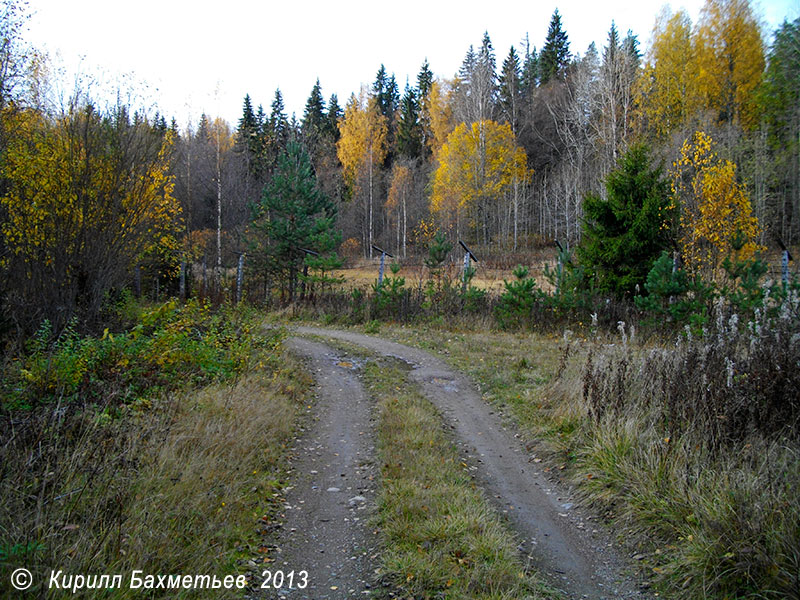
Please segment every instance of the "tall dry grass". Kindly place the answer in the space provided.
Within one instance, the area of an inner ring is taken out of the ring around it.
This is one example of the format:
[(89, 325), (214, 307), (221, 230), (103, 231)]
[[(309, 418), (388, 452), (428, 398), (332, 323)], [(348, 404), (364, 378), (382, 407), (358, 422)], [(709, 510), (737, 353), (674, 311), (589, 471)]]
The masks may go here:
[(138, 593), (125, 588), (134, 568), (150, 574), (244, 574), (247, 560), (258, 556), (258, 525), (274, 510), (283, 475), (281, 459), (310, 382), (292, 359), (277, 354), (260, 356), (261, 363), (232, 383), (215, 384), (198, 391), (187, 391), (151, 400), (112, 418), (98, 406), (73, 404), (40, 407), (26, 414), (11, 414), (4, 424), (8, 429), (0, 449), (0, 540), (1, 558), (0, 597), (19, 597), (9, 586), (8, 574), (22, 566), (34, 572), (33, 597), (57, 597), (64, 592), (44, 589), (51, 569), (69, 574), (122, 574), (124, 585), (106, 597), (128, 597)]
[(704, 335), (634, 334), (629, 325), (612, 335), (585, 326), (559, 339), (550, 335), (420, 326), (383, 326), (381, 333), (441, 354), (443, 359), (473, 376), (487, 401), (517, 423), (533, 457), (546, 471), (565, 477), (608, 522), (650, 573), (662, 596), (681, 599), (800, 598), (800, 338), (797, 299), (769, 318), (762, 312), (747, 323), (727, 311), (718, 312)]
[(688, 331), (671, 347), (642, 347), (631, 344), (624, 331), (615, 344), (585, 343), (547, 390), (551, 422), (569, 422), (575, 427), (568, 444), (574, 460), (574, 479), (589, 500), (598, 504), (639, 541), (649, 558), (655, 578), (673, 598), (799, 598), (800, 592), (800, 340), (795, 313), (784, 309), (778, 317), (767, 319), (763, 314), (744, 325), (733, 315), (718, 314), (715, 326), (699, 338)]

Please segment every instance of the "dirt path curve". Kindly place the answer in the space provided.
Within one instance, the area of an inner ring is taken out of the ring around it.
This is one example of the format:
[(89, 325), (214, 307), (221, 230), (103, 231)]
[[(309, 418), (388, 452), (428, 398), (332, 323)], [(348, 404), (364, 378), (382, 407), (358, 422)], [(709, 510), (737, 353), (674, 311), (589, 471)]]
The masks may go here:
[(523, 548), (543, 576), (566, 593), (569, 598), (614, 599), (646, 598), (640, 587), (627, 572), (629, 565), (615, 548), (612, 538), (586, 514), (576, 507), (565, 491), (549, 480), (535, 467), (520, 440), (505, 428), (500, 419), (482, 399), (474, 384), (466, 376), (451, 369), (447, 364), (424, 351), (382, 339), (353, 332), (310, 327), (295, 327), (296, 333), (333, 338), (355, 344), (378, 354), (397, 358), (412, 365), (411, 377), (442, 414), (446, 423), (452, 427), (470, 462), (477, 465), (476, 477), (500, 510), (506, 514), (523, 541)]
[[(378, 539), (368, 526), (368, 514), (373, 508), (377, 469), (374, 463), (375, 450), (371, 419), (371, 406), (352, 364), (341, 360), (335, 351), (323, 344), (293, 337), (288, 342), (289, 349), (307, 361), (315, 380), (318, 399), (315, 408), (315, 421), (299, 440), (292, 452), (293, 485), (285, 492), (285, 521), (278, 540), (280, 552), (275, 562), (268, 565), (274, 573), (280, 568), (285, 574), (295, 570), (293, 590), (285, 583), (266, 597), (321, 600), (363, 597), (372, 582)], [(300, 571), (307, 571), (307, 588), (298, 589), (303, 582)]]

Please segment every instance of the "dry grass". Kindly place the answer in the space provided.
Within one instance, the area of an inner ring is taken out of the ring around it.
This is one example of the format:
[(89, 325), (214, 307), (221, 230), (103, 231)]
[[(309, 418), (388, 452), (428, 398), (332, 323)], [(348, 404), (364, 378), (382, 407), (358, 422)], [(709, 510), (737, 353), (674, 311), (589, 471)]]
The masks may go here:
[(283, 474), (280, 460), (310, 382), (288, 357), (264, 356), (262, 364), (232, 384), (221, 384), (160, 399), (108, 419), (90, 405), (72, 410), (52, 406), (16, 420), (15, 428), (0, 450), (3, 468), (0, 484), (0, 538), (3, 554), (0, 596), (9, 597), (7, 572), (23, 566), (34, 572), (34, 593), (42, 597), (60, 597), (58, 591), (41, 589), (51, 569), (78, 574), (122, 573), (124, 586), (107, 597), (129, 597), (138, 593), (124, 588), (134, 568), (152, 574), (244, 574), (243, 561), (258, 556), (257, 525), (273, 511)]
[[(747, 386), (780, 382), (784, 367), (770, 377), (767, 372), (774, 359), (759, 359), (749, 374), (736, 373), (749, 402), (741, 405), (754, 421), (743, 421), (739, 401), (716, 393), (713, 415), (699, 397), (703, 389), (726, 387), (724, 365), (697, 369), (689, 346), (623, 345), (621, 338), (565, 341), (535, 334), (517, 335), (486, 330), (474, 331), (382, 326), (382, 334), (441, 354), (444, 359), (475, 377), (487, 399), (515, 421), (547, 469), (567, 477), (645, 559), (655, 581), (669, 598), (800, 598), (800, 455), (795, 430), (781, 431), (759, 415), (758, 395)], [(757, 423), (764, 422), (772, 431), (758, 431)], [(736, 364), (743, 369), (741, 356)]]
[[(346, 268), (336, 271), (334, 275), (344, 278), (344, 289), (369, 288), (378, 280), (380, 256), (370, 259), (359, 259)], [(470, 284), (477, 288), (499, 292), (504, 290), (503, 279), (514, 280), (512, 272), (517, 263), (506, 266), (500, 266), (493, 261), (490, 263), (471, 263), (477, 270)], [(555, 252), (550, 250), (532, 252), (519, 260), (521, 263), (529, 267), (531, 276), (536, 278), (540, 286), (547, 290), (549, 283), (543, 278), (545, 262), (553, 269), (555, 262)], [(406, 278), (406, 287), (413, 289), (422, 289), (429, 277), (429, 269), (423, 266), (421, 260), (415, 261), (401, 261), (401, 269), (398, 275)], [(463, 264), (460, 260), (449, 264), (445, 270), (452, 280), (460, 277)], [(389, 265), (392, 259), (386, 258), (385, 273), (390, 274)]]

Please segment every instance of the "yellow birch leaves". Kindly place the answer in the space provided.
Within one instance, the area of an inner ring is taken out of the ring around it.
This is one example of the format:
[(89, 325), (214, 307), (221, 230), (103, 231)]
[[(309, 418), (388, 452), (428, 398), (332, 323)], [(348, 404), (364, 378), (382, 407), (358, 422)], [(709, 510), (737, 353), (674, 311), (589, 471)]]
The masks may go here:
[(528, 174), (526, 153), (517, 143), (509, 123), (500, 124), (494, 121), (479, 121), (468, 125), (462, 122), (447, 138), (439, 153), (439, 167), (435, 173), (431, 207), (431, 212), (454, 217), (461, 211), (474, 221), (476, 208), (499, 202), (507, 194), (511, 192), (515, 181), (520, 182), (525, 181)]
[(755, 111), (755, 92), (760, 83), (765, 64), (763, 44), (758, 23), (747, 0), (707, 0), (702, 10), (700, 19), (694, 30), (685, 10), (672, 14), (665, 8), (656, 21), (647, 63), (642, 76), (638, 101), (645, 127), (659, 137), (664, 137), (705, 112), (711, 120), (723, 123), (733, 123), (748, 128), (757, 125), (757, 115)]
[(679, 243), (686, 268), (690, 273), (703, 275), (717, 281), (723, 259), (731, 255), (740, 260), (747, 260), (763, 249), (757, 241), (761, 231), (757, 219), (752, 213), (752, 208), (744, 185), (737, 181), (735, 164), (728, 160), (720, 159), (713, 150), (713, 139), (703, 132), (699, 131), (683, 143), (679, 159), (674, 163), (672, 171), (672, 189), (675, 200), (681, 204)]
[(375, 101), (367, 95), (363, 88), (358, 97), (352, 95), (346, 106), (344, 117), (339, 121), (340, 139), (337, 145), (337, 151), (338, 157), (343, 166), (345, 177), (351, 186), (357, 185), (358, 180), (370, 166), (375, 166), (381, 164), (386, 156), (387, 148), (387, 127), (386, 118), (381, 114)]

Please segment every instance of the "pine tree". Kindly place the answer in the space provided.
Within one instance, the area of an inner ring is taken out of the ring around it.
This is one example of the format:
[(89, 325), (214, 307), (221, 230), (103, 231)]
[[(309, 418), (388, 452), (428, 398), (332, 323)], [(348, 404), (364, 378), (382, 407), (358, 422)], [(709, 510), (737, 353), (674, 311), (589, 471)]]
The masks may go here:
[(309, 155), (298, 142), (287, 143), (285, 151), (280, 154), (276, 171), (264, 192), (261, 202), (255, 210), (251, 236), (249, 240), (250, 252), (258, 264), (257, 269), (278, 281), (284, 298), (293, 301), (306, 257), (305, 250), (311, 250), (321, 255), (318, 259), (331, 255), (339, 240), (335, 229), (336, 205), (319, 190), (312, 168)]
[(562, 29), (561, 16), (556, 8), (551, 19), (546, 40), (539, 56), (539, 71), (540, 85), (544, 85), (554, 79), (562, 79), (570, 60), (569, 42), (566, 32)]

